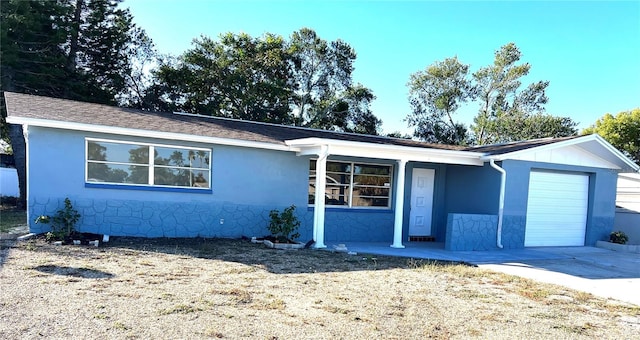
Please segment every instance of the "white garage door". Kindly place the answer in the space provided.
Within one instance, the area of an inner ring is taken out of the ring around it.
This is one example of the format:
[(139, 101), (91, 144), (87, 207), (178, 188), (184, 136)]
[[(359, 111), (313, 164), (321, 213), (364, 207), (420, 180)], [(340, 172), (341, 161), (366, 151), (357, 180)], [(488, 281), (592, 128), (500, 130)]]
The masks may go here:
[(525, 247), (540, 246), (583, 246), (585, 242), (586, 225), (588, 204), (588, 195), (589, 179), (588, 175), (568, 173), (532, 171), (530, 175), (525, 234)]

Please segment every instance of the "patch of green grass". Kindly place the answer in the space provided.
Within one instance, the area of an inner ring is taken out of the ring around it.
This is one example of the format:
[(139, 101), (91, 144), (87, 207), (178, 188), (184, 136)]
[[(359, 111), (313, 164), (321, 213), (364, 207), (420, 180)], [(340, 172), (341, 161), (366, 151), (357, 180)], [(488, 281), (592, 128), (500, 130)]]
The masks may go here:
[(0, 211), (0, 232), (5, 233), (10, 231), (10, 230), (19, 226), (26, 225), (27, 223), (26, 211), (13, 208), (7, 209), (3, 207)]
[(128, 326), (123, 323), (119, 321), (115, 321), (113, 324), (113, 326), (115, 329), (124, 330), (128, 330), (129, 328)]
[(162, 310), (158, 313), (161, 315), (178, 314), (187, 314), (201, 311), (204, 309), (198, 307), (187, 304), (179, 304), (175, 306), (167, 309)]

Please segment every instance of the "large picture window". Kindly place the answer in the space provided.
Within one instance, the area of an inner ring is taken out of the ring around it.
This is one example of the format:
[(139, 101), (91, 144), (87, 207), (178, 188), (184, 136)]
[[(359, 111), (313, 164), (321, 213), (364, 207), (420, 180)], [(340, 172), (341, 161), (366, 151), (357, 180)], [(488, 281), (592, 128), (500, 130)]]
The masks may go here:
[(102, 140), (86, 139), (86, 183), (96, 183), (174, 187), (210, 189), (211, 162), (211, 149), (159, 145)]
[[(391, 200), (392, 166), (387, 165), (331, 161), (327, 161), (325, 197), (325, 205), (330, 206), (353, 207), (382, 207), (386, 208), (390, 207)], [(316, 160), (310, 160), (309, 185), (309, 204), (314, 204), (316, 172)]]

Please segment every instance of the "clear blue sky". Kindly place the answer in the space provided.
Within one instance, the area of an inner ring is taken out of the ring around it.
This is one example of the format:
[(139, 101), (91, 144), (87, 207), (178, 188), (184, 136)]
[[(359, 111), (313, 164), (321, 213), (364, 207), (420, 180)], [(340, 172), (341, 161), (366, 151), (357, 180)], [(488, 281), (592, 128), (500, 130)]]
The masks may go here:
[[(556, 2), (538, 1), (531, 2), (387, 1), (287, 1), (125, 0), (122, 6), (130, 8), (136, 23), (147, 31), (161, 53), (177, 55), (190, 48), (192, 39), (204, 35), (214, 38), (225, 32), (244, 32), (256, 37), (268, 32), (286, 36), (303, 27), (313, 28), (324, 40), (343, 39), (357, 51), (354, 80), (372, 89), (377, 98), (372, 105), (373, 113), (383, 120), (383, 132), (401, 131), (409, 132), (403, 119), (410, 112), (406, 85), (410, 74), (423, 69), (434, 62), (457, 55), (460, 61), (471, 65), (471, 72), (492, 63), (495, 50), (506, 43), (515, 42), (522, 52), (521, 61), (531, 63), (532, 69), (525, 83), (541, 80), (549, 80), (547, 112), (554, 115), (568, 116), (580, 123), (580, 129), (590, 125), (607, 112), (614, 113), (640, 107), (640, 1), (613, 2), (575, 1)], [(457, 112), (458, 120), (470, 125), (477, 110), (476, 104), (471, 104)]]

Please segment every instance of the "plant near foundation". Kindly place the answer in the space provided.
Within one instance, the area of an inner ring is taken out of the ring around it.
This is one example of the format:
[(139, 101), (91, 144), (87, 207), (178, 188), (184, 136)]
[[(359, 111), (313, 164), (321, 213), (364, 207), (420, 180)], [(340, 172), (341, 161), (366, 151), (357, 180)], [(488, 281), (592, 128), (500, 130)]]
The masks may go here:
[(268, 228), (274, 237), (280, 242), (286, 242), (295, 240), (301, 235), (297, 232), (300, 225), (300, 222), (295, 214), (295, 205), (292, 205), (286, 209), (281, 213), (276, 209), (270, 211), (269, 215), (271, 219)]
[(47, 241), (63, 240), (68, 238), (75, 233), (75, 226), (81, 215), (73, 207), (69, 198), (65, 198), (64, 203), (64, 208), (58, 210), (53, 217), (46, 215), (39, 216), (35, 221), (35, 223), (51, 224), (52, 231), (46, 233), (46, 237)]
[(626, 244), (627, 240), (628, 242), (628, 237), (624, 232), (620, 231), (615, 231), (610, 234), (610, 242), (620, 244)]

